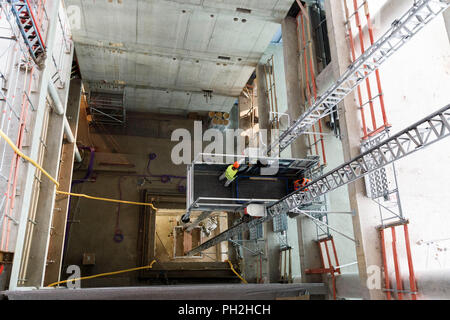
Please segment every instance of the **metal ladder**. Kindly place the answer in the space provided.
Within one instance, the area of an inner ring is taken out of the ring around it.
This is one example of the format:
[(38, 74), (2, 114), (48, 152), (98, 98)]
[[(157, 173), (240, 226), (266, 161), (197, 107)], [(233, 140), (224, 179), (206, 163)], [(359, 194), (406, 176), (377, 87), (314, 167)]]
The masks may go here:
[(11, 5), (11, 10), (16, 19), (17, 24), (25, 42), (34, 61), (39, 65), (45, 58), (46, 48), (40, 33), (40, 31), (35, 19), (29, 0), (7, 0)]
[(352, 92), (360, 84), (382, 65), (385, 61), (397, 51), (415, 35), (437, 16), (450, 6), (450, 0), (418, 0), (402, 17), (394, 22), (388, 31), (363, 54), (351, 64), (345, 73), (326, 91), (320, 96), (316, 100), (310, 108), (298, 119), (268, 148), (267, 153), (278, 151), (277, 146), (280, 152), (284, 150), (318, 121), (332, 113), (340, 102)]

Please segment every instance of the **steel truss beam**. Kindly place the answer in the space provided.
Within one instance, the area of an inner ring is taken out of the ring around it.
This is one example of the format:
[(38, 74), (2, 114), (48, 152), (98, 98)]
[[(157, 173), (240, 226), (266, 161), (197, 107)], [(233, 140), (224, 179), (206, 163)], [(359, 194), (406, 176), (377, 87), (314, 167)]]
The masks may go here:
[(432, 20), (450, 6), (450, 0), (417, 0), (411, 9), (407, 12), (398, 20), (394, 21), (390, 29), (362, 55), (350, 65), (346, 72), (323, 94), (317, 98), (313, 105), (282, 134), (279, 139), (270, 146), (267, 153), (276, 151), (279, 146), (279, 153), (295, 141), (298, 137), (308, 131), (309, 128), (318, 121), (332, 113), (340, 102), (347, 96), (360, 84), (382, 65), (385, 61), (397, 51)]
[(17, 24), (31, 55), (35, 62), (39, 64), (45, 58), (46, 48), (32, 10), (30, 5), (29, 0), (7, 0), (11, 5), (11, 10), (14, 15), (16, 19)]
[(296, 212), (304, 214), (301, 208), (319, 197), (340, 187), (346, 185), (359, 179), (396, 161), (412, 154), (450, 136), (450, 103), (449, 105), (434, 113), (397, 134), (376, 145), (352, 160), (316, 179), (302, 189), (287, 196), (276, 203), (267, 207), (267, 217), (256, 219), (248, 223), (243, 222), (237, 225), (204, 243), (198, 247), (188, 252), (188, 255), (193, 255), (231, 238), (250, 228), (271, 220), (278, 215), (289, 212)]

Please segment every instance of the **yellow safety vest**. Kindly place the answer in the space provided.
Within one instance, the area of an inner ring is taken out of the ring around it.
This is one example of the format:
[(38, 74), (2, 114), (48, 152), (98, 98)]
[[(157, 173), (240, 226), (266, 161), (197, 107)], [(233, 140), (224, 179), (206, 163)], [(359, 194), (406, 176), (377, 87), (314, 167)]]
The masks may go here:
[(238, 170), (233, 170), (233, 165), (230, 165), (226, 170), (225, 175), (227, 179), (227, 180), (232, 181), (234, 180), (236, 175), (237, 175)]

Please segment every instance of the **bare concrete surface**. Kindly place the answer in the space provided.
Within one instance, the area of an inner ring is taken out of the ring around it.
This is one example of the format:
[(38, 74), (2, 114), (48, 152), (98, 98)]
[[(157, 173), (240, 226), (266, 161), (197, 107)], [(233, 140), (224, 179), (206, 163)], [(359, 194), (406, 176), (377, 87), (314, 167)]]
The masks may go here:
[(298, 297), (306, 294), (315, 295), (320, 295), (325, 294), (326, 288), (324, 284), (293, 284), (289, 285), (277, 284), (269, 284), (261, 285), (249, 284), (247, 285), (221, 285), (220, 290), (217, 290), (217, 285), (179, 286), (168, 286), (121, 288), (73, 289), (75, 290), (63, 289), (4, 292), (0, 293), (4, 299), (15, 300), (124, 300), (273, 300), (277, 298), (288, 297)]

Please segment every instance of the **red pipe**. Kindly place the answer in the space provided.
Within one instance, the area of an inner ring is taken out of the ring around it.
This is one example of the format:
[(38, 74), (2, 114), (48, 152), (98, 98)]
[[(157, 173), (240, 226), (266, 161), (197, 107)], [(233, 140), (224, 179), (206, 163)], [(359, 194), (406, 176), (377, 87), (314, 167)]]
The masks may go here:
[(320, 241), (319, 244), (318, 242), (320, 252), (320, 256), (322, 267), (323, 268), (325, 268), (325, 266), (323, 254), (322, 245)]
[[(5, 216), (4, 218), (6, 222), (7, 215), (11, 216), (11, 214), (14, 208), (16, 191), (17, 182), (19, 171), (19, 165), (20, 157), (15, 153), (12, 159), (8, 182), (12, 180), (12, 189), (11, 187), (11, 183), (8, 183), (8, 186), (6, 194), (7, 196), (7, 200), (5, 206)], [(25, 128), (27, 119), (29, 103), (27, 96), (24, 91), (22, 102), (22, 106), (20, 118), (20, 122), (16, 146), (21, 150), (22, 148)], [(1, 248), (8, 252), (8, 248), (10, 236), (10, 229), (11, 219), (8, 218), (7, 222), (8, 223), (4, 223), (1, 243)], [(32, 82), (32, 78), (34, 71), (34, 66), (30, 71), (30, 75), (28, 87), (28, 96), (30, 95)]]
[[(317, 87), (313, 70), (312, 57), (310, 57), (309, 62), (309, 70), (308, 67), (308, 61), (306, 51), (306, 39), (304, 18), (302, 12), (300, 12), (299, 15), (301, 18), (302, 33), (303, 45), (303, 50), (305, 73), (305, 79), (307, 86), (307, 92), (308, 102), (310, 106), (312, 106), (311, 91), (309, 77), (309, 71), (311, 74), (311, 78), (313, 89), (314, 99), (317, 100)], [(323, 163), (325, 165), (327, 164), (327, 160), (325, 150), (324, 138), (322, 134), (323, 132), (323, 128), (321, 118), (319, 121), (319, 128), (321, 143)], [(314, 134), (314, 144), (316, 153), (316, 155), (319, 155), (318, 143), (316, 134)], [(312, 127), (314, 133), (316, 132), (316, 127), (314, 124)], [(297, 20), (298, 22), (298, 15)]]
[[(296, 22), (297, 30), (296, 28), (297, 33), (297, 37), (298, 41), (297, 42), (298, 52), (301, 52), (300, 34), (300, 28), (299, 19), (301, 12), (299, 12), (296, 18)], [(310, 146), (311, 144), (311, 140), (310, 135), (307, 135), (308, 143)]]
[(46, 47), (41, 35), (39, 27), (34, 16), (32, 8), (29, 2), (29, 0), (26, 0), (28, 7), (30, 11), (31, 17), (34, 23), (37, 33), (38, 36), (41, 42), (44, 49), (44, 51)]
[[(384, 233), (384, 229), (381, 229), (380, 232), (381, 241), (382, 255), (384, 268), (385, 284), (385, 288), (386, 290), (390, 290), (390, 285), (388, 267), (387, 262), (386, 249)], [(391, 300), (391, 295), (390, 291), (386, 291), (387, 299), (387, 300)]]
[(373, 131), (363, 138), (364, 139), (368, 139), (370, 137), (376, 136), (378, 134), (384, 131), (391, 126), (389, 124), (388, 126), (382, 125), (381, 127)]
[[(350, 22), (350, 17), (348, 9), (346, 0), (344, 0), (345, 9), (348, 28), (350, 45), (351, 48), (352, 60), (353, 63), (356, 59), (356, 51), (353, 38), (353, 33), (352, 28)], [(362, 86), (358, 85), (357, 88), (358, 97), (360, 109), (362, 123), (363, 129), (363, 137), (367, 137), (368, 133), (363, 105), (361, 87)]]
[[(335, 258), (336, 266), (339, 266), (340, 264), (338, 258), (337, 251), (335, 245), (334, 238), (331, 238), (332, 247)], [(340, 274), (341, 274), (341, 270), (340, 268), (336, 271)]]
[(327, 259), (329, 264), (329, 268), (333, 268), (332, 261), (331, 263), (331, 258), (330, 256), (327, 242), (324, 242), (325, 250), (326, 248)]
[[(353, 0), (355, 15), (356, 24), (359, 32), (359, 36), (361, 49), (361, 54), (364, 54), (365, 50), (365, 48), (363, 36), (363, 32), (360, 20), (358, 7), (357, 0)], [(366, 83), (367, 91), (372, 119), (373, 130), (377, 129), (376, 118), (374, 109), (374, 105), (372, 99), (372, 94), (371, 89), (370, 82), (369, 78), (366, 78)], [(365, 74), (367, 75), (367, 71)]]
[(395, 227), (391, 227), (392, 237), (392, 241), (393, 255), (395, 270), (396, 281), (397, 285), (398, 297), (399, 300), (403, 300), (403, 292), (402, 294), (403, 287), (400, 273), (399, 266), (397, 251), (396, 240), (396, 236)]
[[(409, 271), (410, 287), (411, 292), (417, 292), (416, 282), (414, 270), (412, 257), (411, 250), (409, 234), (408, 225), (406, 224), (404, 225), (405, 241), (407, 254)], [(417, 296), (415, 293), (411, 293), (412, 300), (417, 300)]]
[[(385, 109), (384, 97), (382, 88), (380, 76), (379, 69), (376, 69), (375, 74), (376, 74), (376, 78), (378, 90), (381, 109), (384, 125), (384, 126), (389, 127), (390, 127), (387, 117)], [(368, 27), (370, 42), (372, 46), (374, 43), (373, 24), (372, 26), (371, 18), (367, 2), (366, 2), (365, 6), (366, 16)]]
[[(311, 90), (309, 84), (309, 72), (307, 59), (306, 54), (306, 39), (304, 22), (304, 18), (302, 13), (300, 13), (302, 30), (303, 49), (305, 76), (307, 99), (310, 106), (312, 104), (311, 99)], [(316, 134), (313, 135), (316, 154), (317, 155), (319, 154), (318, 149), (317, 142), (317, 138)], [(315, 132), (315, 124), (311, 127), (313, 128), (313, 132)]]

